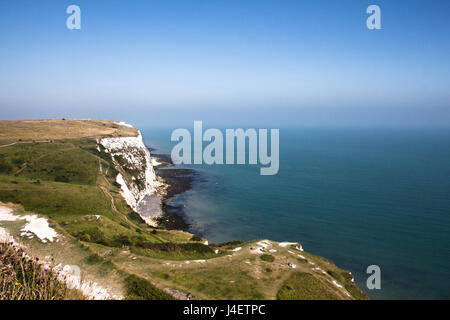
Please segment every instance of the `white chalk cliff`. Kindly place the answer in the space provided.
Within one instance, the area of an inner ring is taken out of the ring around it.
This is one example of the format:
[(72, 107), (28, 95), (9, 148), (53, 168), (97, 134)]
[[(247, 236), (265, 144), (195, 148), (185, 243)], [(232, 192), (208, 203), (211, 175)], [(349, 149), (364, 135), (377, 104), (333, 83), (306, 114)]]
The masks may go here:
[(98, 141), (99, 145), (104, 146), (104, 151), (110, 154), (115, 165), (116, 169), (119, 173), (116, 178), (116, 182), (121, 185), (122, 194), (129, 206), (138, 213), (139, 204), (148, 196), (154, 194), (159, 183), (156, 178), (155, 172), (153, 168), (150, 152), (145, 145), (140, 132), (137, 137), (125, 137), (103, 138)]

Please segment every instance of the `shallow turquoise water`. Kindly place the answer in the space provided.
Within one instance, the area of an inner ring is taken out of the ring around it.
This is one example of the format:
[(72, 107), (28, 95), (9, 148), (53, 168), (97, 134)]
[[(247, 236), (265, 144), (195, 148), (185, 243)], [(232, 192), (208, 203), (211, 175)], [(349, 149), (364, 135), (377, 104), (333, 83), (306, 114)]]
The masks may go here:
[[(196, 183), (193, 189), (178, 197), (175, 201), (186, 205), (186, 214), (194, 232), (202, 234), (213, 243), (235, 239), (249, 240), (262, 238), (301, 242), (306, 251), (332, 259), (338, 266), (352, 271), (359, 286), (372, 298), (383, 299), (398, 298), (449, 299), (450, 257), (450, 132), (444, 130), (390, 129), (316, 129), (282, 128), (280, 132), (280, 170), (277, 176), (259, 176), (259, 166), (193, 166), (205, 179)], [(171, 129), (145, 129), (141, 130), (147, 144), (159, 148), (160, 153), (169, 153), (174, 143), (170, 142)], [(381, 267), (382, 290), (368, 290), (365, 285), (367, 277), (366, 268), (373, 263)]]

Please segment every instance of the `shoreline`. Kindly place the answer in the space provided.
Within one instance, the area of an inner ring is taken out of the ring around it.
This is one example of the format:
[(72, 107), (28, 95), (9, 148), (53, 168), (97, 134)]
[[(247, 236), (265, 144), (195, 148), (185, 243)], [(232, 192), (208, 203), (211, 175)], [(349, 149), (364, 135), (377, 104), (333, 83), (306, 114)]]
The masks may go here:
[(156, 149), (149, 147), (148, 148), (151, 154), (153, 165), (157, 179), (165, 186), (160, 194), (162, 198), (161, 205), (161, 209), (163, 213), (161, 216), (154, 218), (158, 228), (163, 228), (171, 230), (176, 230), (189, 231), (191, 225), (185, 220), (186, 215), (184, 211), (184, 207), (180, 205), (177, 206), (169, 204), (176, 196), (185, 192), (191, 189), (195, 179), (198, 175), (198, 172), (192, 169), (182, 169), (175, 168), (169, 155), (165, 154), (159, 154), (153, 153)]

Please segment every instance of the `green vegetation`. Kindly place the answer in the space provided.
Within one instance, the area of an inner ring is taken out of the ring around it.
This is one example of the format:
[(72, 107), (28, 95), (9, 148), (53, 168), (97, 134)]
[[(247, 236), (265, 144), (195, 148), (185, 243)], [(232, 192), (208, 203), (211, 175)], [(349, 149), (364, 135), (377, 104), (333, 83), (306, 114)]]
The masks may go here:
[(172, 260), (182, 260), (205, 259), (216, 258), (219, 254), (215, 254), (214, 250), (209, 246), (197, 243), (159, 243), (155, 243), (141, 242), (137, 246), (132, 248), (132, 252), (141, 255), (155, 258), (159, 259)]
[(196, 242), (200, 241), (204, 240), (200, 237), (196, 235), (195, 236), (194, 234), (190, 240), (191, 241), (198, 241)]
[(100, 255), (94, 253), (94, 254), (89, 255), (86, 259), (86, 262), (89, 264), (98, 264), (104, 261), (102, 257), (98, 256)]
[(138, 277), (134, 275), (130, 275), (125, 279), (126, 295), (126, 299), (131, 300), (173, 300), (174, 298), (170, 295), (163, 291), (157, 288), (145, 279)]
[(127, 224), (118, 223), (111, 219), (104, 217), (88, 215), (89, 216), (71, 218), (65, 219), (62, 224), (67, 232), (84, 242), (90, 242), (112, 247), (121, 247), (126, 246), (139, 245), (142, 243), (149, 243), (160, 242), (162, 241), (147, 233), (137, 233), (135, 228), (127, 227)]
[(49, 269), (45, 269), (39, 262), (37, 258), (33, 259), (27, 257), (22, 249), (16, 247), (10, 243), (0, 243), (0, 300), (43, 300), (84, 299), (81, 293), (76, 290), (68, 289), (66, 285), (58, 280), (58, 274)]
[(268, 262), (273, 262), (275, 261), (275, 257), (271, 255), (267, 254), (262, 254), (260, 257), (261, 260)]
[(276, 297), (280, 300), (334, 300), (338, 298), (338, 297), (329, 287), (312, 275), (307, 273), (293, 273), (290, 277), (285, 283), (279, 291)]

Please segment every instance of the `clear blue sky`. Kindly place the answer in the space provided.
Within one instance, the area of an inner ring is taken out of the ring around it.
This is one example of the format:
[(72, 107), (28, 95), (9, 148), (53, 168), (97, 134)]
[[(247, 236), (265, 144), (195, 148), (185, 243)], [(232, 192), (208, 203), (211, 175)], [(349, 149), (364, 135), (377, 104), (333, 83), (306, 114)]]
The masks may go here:
[[(191, 123), (194, 118), (215, 124), (239, 123), (252, 125), (258, 123), (279, 126), (286, 124), (325, 125), (417, 125), (450, 126), (450, 1), (394, 1), (324, 0), (320, 1), (208, 0), (157, 1), (65, 0), (27, 1), (15, 0), (0, 2), (0, 119), (79, 117), (88, 118), (118, 118), (141, 124)], [(382, 14), (382, 30), (371, 31), (366, 28), (366, 8), (371, 4), (380, 5)], [(66, 29), (66, 7), (72, 4), (80, 5), (82, 13), (82, 30)]]

